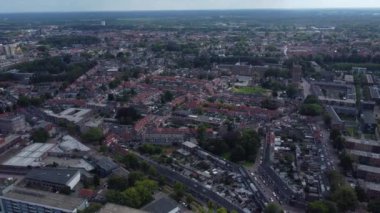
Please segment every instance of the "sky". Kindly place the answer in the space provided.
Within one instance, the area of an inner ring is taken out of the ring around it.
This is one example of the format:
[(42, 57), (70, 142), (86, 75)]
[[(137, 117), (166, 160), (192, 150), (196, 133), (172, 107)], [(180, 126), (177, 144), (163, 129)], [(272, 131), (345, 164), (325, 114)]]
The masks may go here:
[(192, 10), (227, 9), (261, 9), (265, 8), (280, 9), (292, 9), (315, 8), (380, 8), (380, 0), (0, 0), (0, 13), (27, 12), (59, 12), (82, 11), (125, 11), (148, 10)]

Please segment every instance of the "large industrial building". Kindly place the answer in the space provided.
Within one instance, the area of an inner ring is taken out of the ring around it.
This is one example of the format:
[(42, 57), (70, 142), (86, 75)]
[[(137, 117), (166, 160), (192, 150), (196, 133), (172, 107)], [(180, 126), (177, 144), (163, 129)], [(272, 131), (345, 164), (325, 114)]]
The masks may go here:
[(80, 180), (81, 174), (79, 170), (71, 169), (44, 168), (39, 169), (34, 169), (29, 172), (25, 177), (25, 181), (28, 186), (35, 188), (43, 189), (54, 192), (58, 191), (69, 190), (73, 190)]
[(26, 147), (16, 154), (11, 158), (4, 162), (3, 165), (12, 166), (28, 167), (29, 166), (35, 167), (39, 166), (43, 166), (43, 161), (42, 163), (43, 158), (47, 156), (47, 152), (55, 146), (55, 144), (45, 143), (47, 144), (41, 143), (35, 143), (31, 145)]

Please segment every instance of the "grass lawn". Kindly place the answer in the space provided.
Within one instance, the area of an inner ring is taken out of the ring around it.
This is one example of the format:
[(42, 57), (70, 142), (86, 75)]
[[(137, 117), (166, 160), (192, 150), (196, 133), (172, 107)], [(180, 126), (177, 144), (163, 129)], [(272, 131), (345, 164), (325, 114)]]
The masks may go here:
[(243, 167), (244, 166), (245, 168), (249, 168), (248, 169), (253, 167), (254, 163), (247, 161), (245, 161), (241, 163)]
[(269, 91), (261, 87), (244, 87), (236, 88), (237, 87), (233, 88), (233, 92), (235, 93), (246, 94), (263, 94), (268, 92)]
[(347, 128), (346, 129), (346, 130), (348, 133), (350, 137), (359, 138), (360, 138), (360, 136), (356, 129), (351, 127)]

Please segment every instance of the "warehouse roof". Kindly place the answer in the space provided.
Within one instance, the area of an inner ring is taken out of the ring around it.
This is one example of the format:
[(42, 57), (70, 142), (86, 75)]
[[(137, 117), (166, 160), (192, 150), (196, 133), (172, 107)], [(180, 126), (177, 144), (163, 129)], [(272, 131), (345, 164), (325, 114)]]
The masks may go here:
[(23, 149), (13, 157), (4, 162), (3, 165), (20, 166), (25, 166), (23, 167), (32, 166), (40, 166), (41, 164), (42, 163), (37, 160), (41, 157), (47, 152), (54, 147), (54, 144), (45, 143), (35, 143), (28, 146)]
[(79, 172), (79, 170), (71, 169), (66, 169), (46, 168), (42, 168), (40, 169), (34, 169), (27, 174), (25, 178), (28, 179), (46, 182), (65, 185)]

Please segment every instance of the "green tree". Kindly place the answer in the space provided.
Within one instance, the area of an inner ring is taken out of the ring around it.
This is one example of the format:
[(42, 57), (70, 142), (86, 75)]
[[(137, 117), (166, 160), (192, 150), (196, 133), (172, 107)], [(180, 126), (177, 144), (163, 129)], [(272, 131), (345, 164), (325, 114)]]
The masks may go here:
[(126, 205), (130, 207), (137, 208), (139, 208), (146, 204), (152, 200), (152, 195), (155, 190), (157, 190), (158, 186), (156, 182), (152, 180), (146, 179), (142, 180), (140, 180), (136, 182), (135, 182), (134, 186), (130, 187), (123, 191), (109, 190), (106, 195), (107, 200), (110, 202), (116, 203), (122, 205)]
[(354, 211), (356, 208), (358, 204), (358, 201), (357, 196), (355, 192), (351, 187), (347, 186), (343, 186), (336, 190), (332, 195), (332, 200), (336, 203), (339, 210), (343, 212), (345, 212), (349, 210)]
[(120, 79), (116, 79), (114, 80), (109, 83), (109, 87), (110, 89), (114, 89), (118, 87), (121, 83), (121, 80)]
[(125, 205), (124, 202), (125, 202), (124, 199), (125, 199), (122, 194), (123, 193), (113, 190), (108, 190), (106, 194), (106, 198), (108, 202), (110, 202), (118, 204)]
[(338, 171), (331, 171), (327, 174), (331, 188), (331, 191), (334, 192), (338, 189), (344, 186), (345, 185), (344, 178)]
[(328, 113), (324, 113), (323, 118), (324, 122), (327, 127), (330, 127), (331, 125), (332, 118), (331, 117)]
[(123, 124), (129, 125), (133, 124), (142, 117), (138, 111), (133, 107), (128, 107), (126, 108), (122, 108), (118, 109), (116, 116), (116, 120), (117, 118), (119, 122)]
[(283, 211), (279, 206), (273, 203), (269, 203), (271, 204), (268, 204), (264, 210), (264, 213), (282, 213)]
[(127, 169), (136, 170), (140, 168), (140, 162), (139, 160), (134, 154), (130, 153), (126, 155), (125, 155), (122, 160), (123, 164), (125, 165)]
[(124, 177), (116, 176), (112, 176), (108, 179), (107, 183), (108, 185), (108, 189), (119, 191), (123, 191), (128, 188), (128, 179)]
[(177, 181), (174, 185), (173, 190), (174, 188), (174, 198), (177, 200), (181, 200), (185, 193), (185, 186), (182, 184), (178, 182)]
[(217, 209), (216, 213), (228, 213), (227, 209), (223, 208), (218, 208), (220, 209)]
[(353, 170), (353, 160), (351, 156), (347, 152), (343, 152), (339, 157), (340, 161), (340, 165), (343, 169), (345, 173), (350, 172)]
[(289, 98), (295, 98), (297, 95), (297, 88), (295, 86), (291, 85), (286, 89), (286, 93)]
[(28, 106), (32, 103), (30, 103), (30, 99), (26, 96), (22, 95), (20, 95), (17, 102), (19, 106), (24, 107)]
[(240, 145), (238, 146), (232, 150), (231, 155), (231, 161), (235, 162), (239, 162), (244, 160), (246, 158), (244, 157), (246, 153), (245, 149), (241, 146)]
[(336, 213), (337, 211), (335, 204), (329, 201), (313, 201), (315, 202), (311, 202), (308, 204), (307, 213)]
[[(121, 193), (124, 199), (122, 202), (122, 204), (129, 206), (129, 207), (138, 208), (142, 205), (143, 201), (142, 200), (142, 195), (140, 190), (140, 192), (134, 187), (130, 187), (132, 188), (129, 188), (125, 191)], [(144, 193), (143, 197), (145, 195)]]
[(186, 203), (189, 205), (194, 202), (195, 199), (193, 199), (195, 198), (190, 195), (187, 195), (186, 198)]
[(319, 101), (317, 96), (313, 95), (308, 95), (304, 101), (304, 104), (319, 104)]
[(83, 137), (84, 140), (88, 142), (94, 142), (101, 143), (104, 137), (102, 129), (98, 128), (91, 128), (85, 132), (82, 137)]
[(335, 129), (333, 129), (330, 133), (330, 140), (335, 140), (339, 137), (341, 137), (341, 132), (339, 130)]
[(274, 100), (268, 99), (264, 99), (261, 103), (261, 107), (264, 108), (271, 110), (275, 110), (278, 109), (278, 103)]
[(128, 181), (127, 181), (129, 186), (131, 187), (134, 186), (137, 182), (145, 179), (145, 175), (141, 172), (131, 172), (128, 176)]
[(379, 213), (380, 211), (380, 199), (378, 198), (379, 199), (374, 199), (369, 201), (367, 208), (369, 212), (374, 213)]
[(334, 148), (340, 151), (344, 149), (345, 143), (345, 139), (341, 136), (339, 137), (335, 138), (337, 139), (332, 140), (332, 144)]
[(161, 96), (161, 103), (166, 103), (172, 101), (174, 99), (174, 95), (169, 91), (165, 91)]
[(34, 142), (45, 143), (49, 138), (50, 137), (48, 132), (44, 129), (43, 128), (39, 128), (35, 130), (31, 133), (31, 138)]
[(357, 185), (355, 188), (355, 191), (357, 195), (359, 201), (362, 202), (367, 202), (368, 200), (368, 199), (367, 195), (365, 191), (361, 186)]
[(143, 187), (150, 191), (151, 192), (156, 191), (158, 188), (158, 183), (155, 181), (148, 179), (145, 179), (138, 181), (135, 183), (135, 187)]
[(94, 175), (93, 180), (93, 182), (95, 186), (99, 186), (100, 184), (100, 179), (98, 175)]
[(320, 115), (323, 111), (323, 108), (318, 104), (303, 104), (300, 109), (300, 113), (301, 115), (312, 116), (316, 116)]
[(199, 127), (198, 125), (197, 132), (198, 139), (200, 143), (204, 143), (206, 140), (206, 126), (204, 125), (200, 125)]

